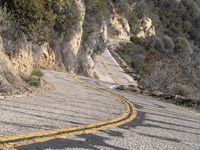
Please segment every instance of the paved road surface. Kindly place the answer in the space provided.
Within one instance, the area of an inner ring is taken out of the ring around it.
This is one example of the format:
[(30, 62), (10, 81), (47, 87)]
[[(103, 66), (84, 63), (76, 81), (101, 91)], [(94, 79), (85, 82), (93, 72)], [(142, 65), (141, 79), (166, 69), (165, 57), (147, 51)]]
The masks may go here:
[(96, 73), (99, 78), (99, 80), (115, 83), (122, 85), (137, 85), (137, 82), (132, 79), (129, 75), (125, 73), (119, 65), (111, 55), (109, 51), (108, 50), (104, 50), (106, 51), (101, 55), (96, 57), (95, 68)]
[[(5, 99), (0, 99), (0, 146), (4, 138), (8, 136), (8, 138), (11, 142), (15, 142), (15, 135), (46, 131), (51, 130), (62, 129), (67, 127), (80, 126), (105, 120), (117, 117), (124, 113), (124, 104), (120, 101), (116, 100), (117, 97), (101, 89), (108, 89), (114, 84), (82, 77), (78, 77), (78, 80), (72, 80), (70, 75), (49, 71), (45, 71), (45, 78), (56, 86), (56, 91), (33, 96), (9, 97)], [(117, 94), (125, 97), (136, 106), (138, 115), (135, 119), (128, 123), (121, 125), (118, 127), (105, 130), (91, 134), (81, 134), (67, 138), (66, 137), (58, 136), (49, 140), (40, 142), (34, 141), (30, 144), (16, 147), (11, 149), (22, 150), (69, 150), (73, 149), (110, 150), (185, 150), (200, 150), (200, 115), (198, 114), (174, 105), (158, 101), (150, 97), (141, 96), (136, 94), (113, 90)], [(80, 84), (80, 81), (86, 84)]]
[[(82, 135), (65, 139), (60, 138), (40, 143), (35, 143), (28, 145), (15, 148), (19, 150), (26, 149), (107, 149), (117, 149), (121, 150), (128, 149), (132, 150), (137, 149), (151, 150), (152, 149), (180, 150), (184, 149), (191, 150), (193, 149), (200, 150), (200, 115), (178, 107), (173, 105), (160, 102), (151, 98), (123, 92), (115, 91), (117, 93), (124, 96), (134, 103), (137, 107), (138, 115), (136, 119), (129, 123), (121, 126), (117, 128), (111, 129), (94, 134)], [(115, 117), (123, 112), (123, 105), (108, 94), (101, 91), (95, 90), (88, 87), (82, 86), (65, 74), (47, 71), (45, 75), (48, 80), (56, 85), (56, 90), (52, 93), (48, 93), (35, 96), (16, 98), (1, 99), (0, 102), (1, 106), (0, 111), (0, 132), (2, 137), (5, 136), (46, 130), (73, 126), (77, 126)], [(112, 84), (104, 82), (84, 78), (79, 79), (94, 85), (95, 86), (101, 86), (107, 88)]]

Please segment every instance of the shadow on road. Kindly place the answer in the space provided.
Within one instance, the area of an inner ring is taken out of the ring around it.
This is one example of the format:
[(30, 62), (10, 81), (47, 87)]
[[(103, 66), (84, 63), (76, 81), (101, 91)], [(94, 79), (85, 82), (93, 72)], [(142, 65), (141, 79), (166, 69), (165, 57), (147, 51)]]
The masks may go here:
[[(57, 149), (66, 149), (66, 148), (70, 149), (74, 148), (81, 149), (87, 149), (98, 150), (103, 147), (105, 149), (126, 150), (124, 147), (120, 147), (115, 145), (116, 144), (108, 144), (109, 139), (110, 140), (114, 138), (113, 137), (123, 138), (125, 137), (127, 132), (133, 132), (133, 136), (134, 135), (144, 136), (144, 138), (153, 138), (157, 140), (165, 141), (170, 142), (181, 143), (181, 140), (179, 139), (174, 138), (165, 136), (161, 136), (155, 135), (155, 133), (148, 134), (139, 132), (140, 131), (132, 130), (137, 127), (152, 128), (157, 129), (161, 129), (169, 131), (173, 131), (183, 133), (181, 132), (188, 133), (194, 135), (199, 135), (198, 133), (192, 132), (191, 133), (190, 129), (199, 130), (199, 128), (198, 127), (194, 127), (178, 124), (176, 122), (172, 123), (167, 122), (159, 120), (155, 120), (150, 118), (146, 116), (146, 112), (144, 111), (144, 107), (148, 110), (149, 109), (156, 112), (157, 113), (148, 113), (148, 115), (152, 115), (154, 116), (156, 115), (163, 118), (169, 118), (176, 119), (184, 121), (188, 121), (187, 120), (191, 121), (191, 118), (185, 117), (185, 120), (182, 120), (181, 116), (177, 115), (174, 116), (170, 115), (164, 115), (158, 110), (161, 109), (165, 110), (162, 106), (156, 105), (147, 106), (143, 105), (143, 107), (140, 105), (135, 105), (137, 109), (138, 113), (137, 118), (135, 119), (131, 122), (126, 124), (119, 127), (115, 130), (111, 129), (106, 131), (102, 131), (101, 134), (86, 134), (67, 139), (56, 139), (41, 143), (37, 143), (30, 145), (19, 147), (15, 149), (20, 150), (27, 150), (32, 149), (30, 150)], [(172, 127), (165, 127), (167, 126), (171, 125), (170, 126)], [(177, 127), (181, 127), (179, 128), (177, 130)], [(171, 113), (175, 113), (173, 112), (168, 112)], [(180, 129), (183, 128), (185, 129)], [(186, 129), (188, 130), (183, 130)]]
[(57, 139), (48, 141), (43, 143), (39, 143), (22, 147), (16, 148), (19, 150), (27, 150), (31, 149), (31, 150), (35, 149), (39, 150), (48, 149), (56, 149), (75, 148), (86, 149), (99, 150), (98, 146), (102, 146), (106, 148), (110, 148), (118, 150), (125, 150), (125, 149), (112, 145), (106, 143), (105, 141), (110, 139), (97, 135), (93, 134), (90, 134), (86, 135), (81, 135), (76, 137), (81, 138), (81, 140), (65, 139)]
[[(122, 147), (119, 147), (113, 144), (113, 145), (107, 143), (106, 141), (113, 137), (116, 137), (123, 138), (124, 136), (123, 130), (129, 130), (130, 128), (134, 128), (137, 126), (142, 125), (142, 123), (145, 117), (145, 113), (143, 112), (138, 111), (138, 115), (136, 119), (129, 123), (119, 127), (120, 129), (120, 131), (116, 131), (112, 130), (102, 131), (103, 134), (102, 135), (92, 134), (86, 134), (77, 136), (75, 137), (79, 139), (56, 139), (45, 142), (32, 144), (30, 145), (18, 147), (15, 149), (20, 150), (30, 150), (28, 149), (34, 150), (53, 149), (78, 148), (82, 149), (86, 149), (99, 150), (98, 146), (103, 147), (106, 149), (107, 148), (118, 150), (127, 150)], [(139, 111), (139, 107), (137, 105), (138, 109)]]

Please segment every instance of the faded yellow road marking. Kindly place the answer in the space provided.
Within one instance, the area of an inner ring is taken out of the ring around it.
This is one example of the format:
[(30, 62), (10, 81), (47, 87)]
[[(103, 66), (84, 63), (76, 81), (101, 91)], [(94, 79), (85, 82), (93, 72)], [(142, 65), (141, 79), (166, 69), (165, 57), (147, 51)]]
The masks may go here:
[(72, 75), (71, 73), (71, 79), (76, 80), (77, 79), (77, 75), (73, 73)]
[[(124, 110), (123, 114), (115, 118), (109, 120), (103, 121), (98, 122), (83, 126), (68, 128), (53, 130), (46, 131), (42, 132), (26, 134), (19, 135), (6, 137), (1, 137), (0, 140), (0, 149), (4, 149), (18, 147), (26, 145), (28, 145), (36, 143), (43, 142), (51, 140), (58, 138), (67, 138), (78, 135), (85, 134), (96, 133), (96, 132), (109, 129), (114, 128), (132, 121), (137, 116), (137, 112), (135, 106), (125, 98), (118, 95), (110, 90), (100, 89), (110, 94), (116, 98), (116, 99), (121, 101), (124, 105)], [(77, 76), (76, 78), (72, 78), (77, 81)], [(94, 88), (93, 84), (91, 88)], [(78, 80), (80, 83), (82, 82)]]

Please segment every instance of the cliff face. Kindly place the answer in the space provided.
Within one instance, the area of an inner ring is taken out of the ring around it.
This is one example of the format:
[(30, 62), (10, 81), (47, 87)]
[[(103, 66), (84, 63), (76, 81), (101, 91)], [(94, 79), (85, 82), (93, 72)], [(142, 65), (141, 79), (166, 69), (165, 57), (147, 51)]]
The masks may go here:
[[(198, 77), (200, 73), (199, 69), (200, 55), (200, 32), (199, 0), (185, 0), (177, 1), (171, 0), (167, 1), (147, 0), (65, 0), (61, 1), (57, 0), (8, 0), (2, 0), (0, 3), (0, 49), (3, 63), (14, 76), (28, 74), (32, 71), (33, 67), (78, 73), (87, 76), (94, 77), (95, 56), (102, 53), (109, 45), (108, 49), (116, 50), (127, 63), (130, 66), (144, 79), (142, 84), (148, 88), (165, 91), (169, 93), (173, 91), (177, 88), (179, 93), (184, 93), (180, 86), (192, 88), (195, 86), (195, 90), (199, 90), (200, 86), (194, 83), (200, 83)], [(162, 77), (159, 72), (163, 72)], [(159, 75), (159, 81), (152, 79), (158, 79)], [(162, 81), (171, 81), (166, 83)]]
[[(45, 69), (50, 69), (77, 73), (92, 77), (94, 76), (94, 64), (95, 66), (94, 58), (96, 54), (99, 54), (106, 49), (108, 36), (110, 36), (128, 39), (129, 37), (130, 28), (126, 19), (117, 14), (115, 10), (112, 2), (97, 0), (73, 0), (75, 1), (66, 0), (62, 2), (55, 0), (48, 2), (43, 2), (43, 0), (37, 0), (30, 3), (36, 7), (27, 10), (29, 4), (25, 1), (19, 1), (20, 7), (15, 2), (16, 0), (12, 0), (9, 4), (7, 1), (0, 2), (1, 5), (0, 10), (0, 49), (2, 61), (1, 66), (7, 71), (2, 70), (2, 80), (12, 91), (16, 86), (23, 87), (17, 82), (21, 82), (20, 76), (25, 76), (30, 74), (34, 67), (37, 67)], [(10, 72), (17, 83), (15, 83), (3, 78), (6, 78), (6, 71)], [(45, 18), (44, 22), (37, 22), (37, 20), (31, 16), (34, 15), (41, 19)], [(45, 7), (36, 4), (41, 2)], [(22, 20), (27, 19), (28, 24)], [(31, 11), (35, 13), (30, 16)], [(41, 9), (45, 9), (45, 11), (40, 11)], [(48, 15), (42, 17), (40, 15)], [(13, 88), (9, 85), (13, 84)]]
[[(55, 8), (56, 15), (59, 21), (58, 15), (62, 14), (61, 17), (66, 17), (65, 15), (73, 16), (66, 19), (65, 26), (62, 31), (61, 36), (56, 32), (61, 32), (59, 29), (53, 29), (59, 31), (52, 31), (54, 35), (48, 34), (53, 38), (50, 40), (42, 43), (34, 42), (40, 35), (35, 36), (31, 35), (31, 39), (27, 36), (23, 36), (16, 40), (9, 39), (5, 35), (6, 29), (2, 34), (1, 52), (7, 57), (11, 67), (14, 72), (20, 74), (29, 74), (34, 66), (39, 67), (46, 69), (53, 69), (63, 71), (74, 72), (82, 74), (93, 77), (93, 71), (95, 63), (93, 59), (97, 53), (98, 55), (105, 50), (107, 45), (107, 41), (108, 37), (129, 40), (130, 36), (130, 27), (128, 21), (125, 16), (121, 15), (115, 7), (114, 3), (106, 1), (100, 0), (94, 0), (96, 1), (88, 0), (89, 1), (81, 0), (75, 0), (71, 3), (69, 11), (68, 8), (65, 13), (62, 8), (59, 13)], [(3, 3), (2, 6), (1, 16), (8, 10), (3, 10)], [(26, 3), (23, 1), (22, 5)], [(54, 28), (59, 28), (59, 26)], [(0, 27), (3, 28), (3, 25)], [(57, 2), (56, 0), (53, 2)], [(44, 33), (42, 32), (42, 36)]]

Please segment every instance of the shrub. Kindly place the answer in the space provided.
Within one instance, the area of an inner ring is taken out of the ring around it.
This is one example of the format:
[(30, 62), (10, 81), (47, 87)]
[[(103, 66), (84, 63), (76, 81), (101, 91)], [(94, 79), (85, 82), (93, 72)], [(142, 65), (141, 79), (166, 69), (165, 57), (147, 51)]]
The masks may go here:
[(130, 39), (130, 41), (135, 43), (136, 44), (142, 45), (146, 43), (146, 40), (144, 38), (138, 37), (135, 35), (133, 35)]
[(128, 1), (126, 0), (115, 0), (114, 2), (121, 10), (126, 11), (127, 11), (129, 6), (128, 5)]
[(164, 47), (170, 51), (173, 51), (175, 46), (172, 38), (166, 35), (162, 37), (164, 38), (162, 40), (164, 44)]
[(96, 30), (92, 28), (88, 28), (87, 30), (83, 32), (83, 39), (86, 39), (92, 35), (95, 31)]
[(52, 31), (52, 26), (53, 28), (55, 18), (51, 10), (50, 10), (46, 8), (46, 4), (44, 0), (14, 0), (6, 1), (8, 0), (3, 0), (5, 4), (13, 14), (16, 19), (19, 23), (19, 25), (17, 28), (26, 35), (29, 39), (30, 40), (35, 40), (36, 43), (38, 39), (37, 37), (33, 37), (35, 33), (39, 33), (36, 36), (42, 37), (43, 38), (39, 40), (47, 40), (48, 38), (49, 33)]
[(131, 28), (131, 32), (135, 34), (138, 34), (140, 31), (140, 29), (138, 25), (138, 20), (136, 16), (134, 14), (129, 21), (130, 26)]
[(180, 37), (176, 39), (175, 44), (175, 52), (177, 53), (181, 53), (185, 52), (188, 53), (192, 53), (192, 50), (188, 41), (187, 40), (187, 39)]
[(150, 47), (153, 48), (162, 53), (165, 52), (165, 49), (162, 39), (158, 37), (154, 37), (151, 41), (150, 43)]
[(184, 22), (183, 23), (183, 31), (186, 33), (188, 33), (190, 30), (191, 32), (192, 26), (191, 22), (187, 21), (186, 21)]
[(43, 73), (40, 69), (36, 68), (34, 68), (31, 74), (31, 76), (36, 76), (41, 78), (44, 74)]
[(8, 11), (7, 7), (3, 6), (4, 7), (0, 7), (0, 35), (4, 37), (5, 38), (9, 39), (14, 40), (19, 36), (18, 25), (18, 23), (14, 17), (11, 13), (11, 12)]
[(25, 79), (26, 82), (32, 86), (39, 87), (43, 86), (42, 85), (42, 81), (43, 73), (40, 69), (36, 68), (34, 68), (31, 74), (31, 75), (26, 78)]
[(80, 12), (77, 11), (81, 11), (73, 4), (73, 0), (67, 0), (63, 1), (53, 0), (51, 4), (51, 10), (52, 8), (54, 15), (55, 13), (56, 19), (54, 29), (58, 34), (61, 38), (64, 38), (65, 34), (70, 30), (74, 29), (81, 21), (83, 19)]
[(32, 86), (39, 87), (43, 86), (42, 85), (42, 83), (41, 78), (40, 78), (37, 76), (33, 76), (35, 75), (31, 76), (30, 76), (25, 79), (26, 82)]
[(118, 53), (121, 57), (127, 64), (128, 65), (131, 67), (134, 67), (135, 64), (133, 58), (131, 57), (132, 56), (127, 53), (122, 52), (124, 51), (118, 51)]
[(91, 14), (99, 16), (99, 18), (103, 18), (105, 14), (107, 7), (106, 2), (103, 0), (87, 0), (86, 2), (85, 0), (87, 7), (87, 9)]
[(167, 94), (172, 91), (171, 90), (170, 88), (176, 81), (176, 67), (173, 68), (168, 60), (160, 60), (162, 61), (158, 61), (152, 65), (151, 63), (151, 66), (152, 68), (148, 70), (150, 71), (149, 74), (147, 74), (143, 75), (144, 81), (142, 81), (142, 85), (147, 88), (154, 91), (154, 90), (158, 90)]
[(139, 70), (139, 75), (143, 76), (148, 73), (149, 67), (149, 65), (147, 61), (144, 61), (141, 65), (140, 63)]
[(2, 7), (1, 9), (0, 7), (0, 33), (7, 31), (10, 25), (10, 17), (11, 15), (8, 11), (7, 13), (7, 8), (6, 7)]

